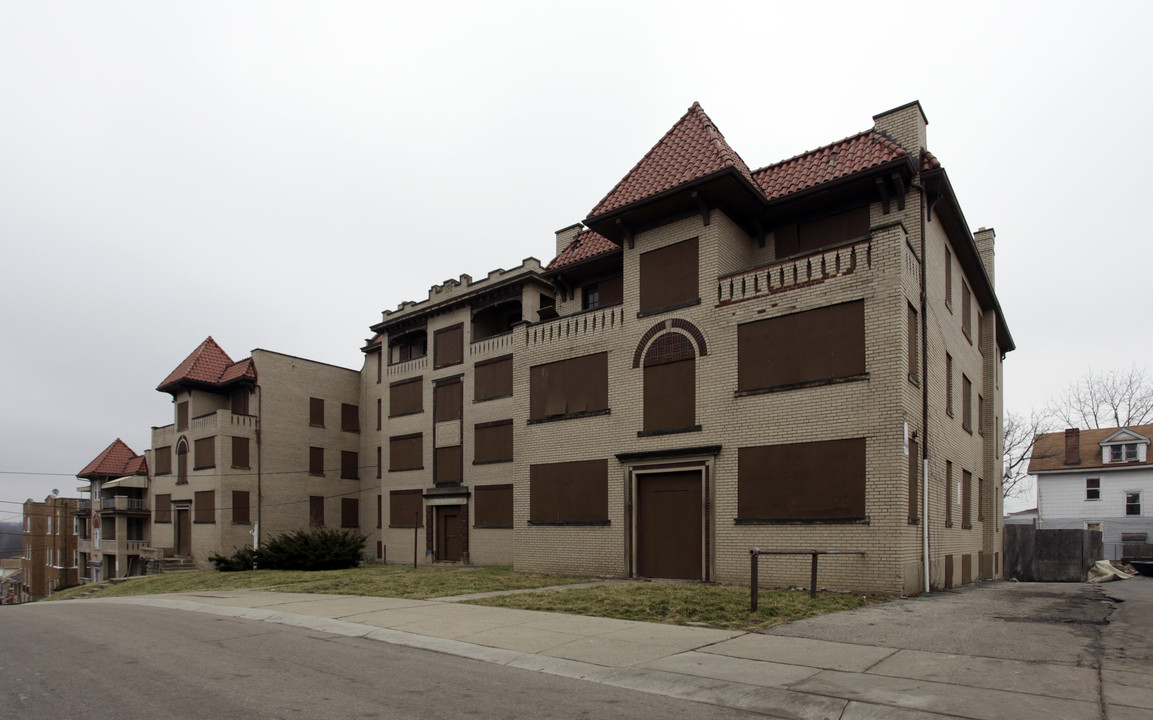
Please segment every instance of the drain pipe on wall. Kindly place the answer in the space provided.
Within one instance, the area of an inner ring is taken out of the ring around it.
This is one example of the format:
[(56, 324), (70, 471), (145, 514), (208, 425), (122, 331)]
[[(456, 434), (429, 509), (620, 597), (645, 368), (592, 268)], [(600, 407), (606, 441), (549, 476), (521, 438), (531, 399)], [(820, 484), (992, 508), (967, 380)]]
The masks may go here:
[(257, 507), (256, 520), (253, 530), (253, 549), (257, 550), (260, 546), (260, 529), (262, 518), (262, 473), (263, 469), (262, 456), (262, 430), (261, 426), (262, 414), (262, 388), (258, 382), (255, 386), (257, 393), (257, 407), (255, 435), (257, 450)]
[(924, 587), (924, 592), (930, 592), (929, 496), (929, 441), (928, 426), (929, 406), (928, 389), (929, 385), (928, 372), (928, 339), (927, 268), (925, 226), (925, 188), (919, 184), (919, 179), (909, 184), (919, 193), (918, 214), (919, 212), (921, 269), (920, 276), (920, 312), (921, 338), (922, 418), (920, 447), (922, 454), (922, 540)]

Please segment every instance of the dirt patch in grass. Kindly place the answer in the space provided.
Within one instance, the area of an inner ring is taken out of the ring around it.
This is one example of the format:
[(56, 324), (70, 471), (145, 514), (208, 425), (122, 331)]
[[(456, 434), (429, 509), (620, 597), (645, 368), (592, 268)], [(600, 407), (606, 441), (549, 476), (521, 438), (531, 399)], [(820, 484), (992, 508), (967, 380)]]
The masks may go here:
[(754, 631), (817, 615), (852, 609), (889, 599), (883, 596), (821, 592), (815, 599), (810, 599), (807, 591), (781, 590), (760, 590), (758, 613), (750, 613), (749, 588), (700, 583), (690, 584), (627, 582), (592, 588), (566, 589), (495, 597), (468, 601), (473, 604), (672, 624), (695, 625), (726, 629)]

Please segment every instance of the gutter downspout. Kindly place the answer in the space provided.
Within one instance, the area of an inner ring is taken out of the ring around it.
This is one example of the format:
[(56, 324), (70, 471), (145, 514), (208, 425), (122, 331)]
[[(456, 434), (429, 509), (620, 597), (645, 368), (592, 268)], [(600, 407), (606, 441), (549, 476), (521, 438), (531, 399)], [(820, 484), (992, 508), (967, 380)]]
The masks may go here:
[(925, 188), (919, 184), (919, 179), (910, 185), (919, 192), (920, 200), (918, 207), (920, 231), (920, 256), (921, 261), (920, 284), (920, 317), (922, 346), (921, 351), (922, 405), (921, 441), (920, 446), (922, 454), (922, 542), (924, 585), (924, 592), (929, 593), (931, 589), (930, 584), (929, 502), (929, 456), (928, 431), (929, 406), (928, 391), (928, 364), (927, 281), (925, 225)]
[(257, 450), (257, 511), (256, 523), (253, 529), (253, 540), (254, 550), (259, 549), (261, 542), (260, 532), (262, 517), (262, 473), (263, 469), (262, 454), (261, 424), (262, 414), (262, 387), (258, 382), (255, 386), (257, 391), (257, 409), (255, 435)]

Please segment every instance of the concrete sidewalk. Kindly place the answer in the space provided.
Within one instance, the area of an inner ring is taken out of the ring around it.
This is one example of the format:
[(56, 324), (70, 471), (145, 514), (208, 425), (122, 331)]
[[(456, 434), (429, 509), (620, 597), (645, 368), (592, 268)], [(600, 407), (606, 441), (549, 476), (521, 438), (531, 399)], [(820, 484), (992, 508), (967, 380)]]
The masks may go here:
[(1153, 580), (1138, 578), (1105, 585), (990, 583), (800, 621), (760, 634), (466, 605), (455, 602), (251, 591), (223, 591), (71, 601), (140, 604), (292, 625), (341, 636), (365, 638), (624, 688), (756, 712), (773, 717), (831, 719), (956, 717), (990, 719), (1107, 718), (1117, 720), (1153, 717)]

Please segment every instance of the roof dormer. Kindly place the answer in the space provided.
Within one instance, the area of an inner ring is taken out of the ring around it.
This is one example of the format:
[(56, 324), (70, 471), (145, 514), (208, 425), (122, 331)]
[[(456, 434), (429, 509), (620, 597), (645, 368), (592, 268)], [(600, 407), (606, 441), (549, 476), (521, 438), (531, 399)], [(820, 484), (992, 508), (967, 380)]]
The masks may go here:
[(1149, 438), (1126, 428), (1121, 428), (1098, 443), (1102, 449), (1102, 460), (1104, 464), (1142, 463), (1147, 461), (1147, 452), (1150, 442)]

